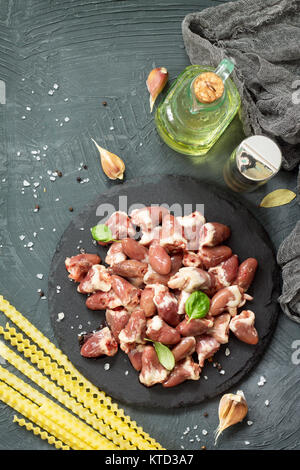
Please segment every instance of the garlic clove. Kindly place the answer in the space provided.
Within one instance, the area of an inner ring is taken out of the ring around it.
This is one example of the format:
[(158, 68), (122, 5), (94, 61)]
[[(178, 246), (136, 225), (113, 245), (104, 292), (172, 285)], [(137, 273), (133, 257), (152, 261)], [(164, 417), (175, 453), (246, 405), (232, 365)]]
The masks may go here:
[(103, 171), (109, 178), (113, 180), (118, 179), (122, 180), (124, 176), (125, 169), (125, 165), (122, 159), (116, 155), (101, 147), (97, 143), (92, 137), (91, 139), (96, 146), (98, 150), (100, 155), (100, 159)]
[(158, 95), (159, 95), (164, 88), (168, 80), (168, 72), (166, 68), (164, 67), (159, 67), (152, 69), (148, 76), (146, 83), (148, 90), (150, 94), (150, 112), (152, 112), (154, 104)]
[(244, 395), (242, 391), (238, 391), (235, 395), (231, 393), (223, 395), (220, 401), (218, 413), (219, 413), (219, 425), (216, 431), (215, 438), (215, 445), (218, 438), (223, 431), (227, 428), (237, 423), (242, 421), (248, 413), (248, 406)]

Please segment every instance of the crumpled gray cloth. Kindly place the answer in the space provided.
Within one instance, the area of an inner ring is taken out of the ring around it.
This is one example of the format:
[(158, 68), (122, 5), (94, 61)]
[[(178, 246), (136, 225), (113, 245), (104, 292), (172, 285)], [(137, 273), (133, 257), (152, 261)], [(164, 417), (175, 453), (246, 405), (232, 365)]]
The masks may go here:
[(282, 243), (279, 248), (277, 255), (277, 262), (282, 268), (283, 285), (282, 289), (282, 293), (278, 300), (284, 313), (293, 320), (300, 323), (300, 221), (298, 221), (294, 229), (291, 233)]
[(263, 134), (273, 138), (280, 145), (283, 155), (283, 168), (290, 171), (300, 163), (300, 0), (239, 0), (187, 15), (182, 24), (183, 38), (187, 53), (192, 64), (205, 64), (215, 66), (225, 57), (232, 58), (236, 65), (233, 77), (242, 99), (242, 118), (245, 135)]

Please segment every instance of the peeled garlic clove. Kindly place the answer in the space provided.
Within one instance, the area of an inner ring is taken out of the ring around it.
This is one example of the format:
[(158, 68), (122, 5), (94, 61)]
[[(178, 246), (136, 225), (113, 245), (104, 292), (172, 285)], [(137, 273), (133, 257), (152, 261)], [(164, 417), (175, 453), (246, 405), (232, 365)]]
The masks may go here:
[(215, 440), (215, 445), (220, 434), (227, 428), (237, 423), (242, 421), (248, 413), (248, 406), (242, 391), (238, 391), (235, 395), (231, 393), (223, 395), (220, 401), (219, 406), (219, 425), (216, 431)]
[(168, 80), (168, 72), (166, 68), (164, 67), (157, 67), (152, 70), (149, 74), (146, 82), (148, 90), (150, 94), (150, 111), (152, 112), (155, 101), (157, 97), (161, 92), (165, 86)]
[(94, 139), (91, 139), (94, 143), (99, 151), (102, 168), (104, 172), (109, 178), (113, 180), (118, 179), (123, 179), (125, 170), (125, 165), (122, 159), (116, 155), (101, 147), (97, 143)]

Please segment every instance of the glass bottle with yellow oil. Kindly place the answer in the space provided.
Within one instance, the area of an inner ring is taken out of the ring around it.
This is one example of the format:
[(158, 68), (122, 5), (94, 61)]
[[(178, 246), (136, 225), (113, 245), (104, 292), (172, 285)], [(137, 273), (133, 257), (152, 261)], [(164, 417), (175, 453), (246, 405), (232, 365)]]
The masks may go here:
[(237, 88), (229, 77), (235, 66), (229, 59), (223, 59), (215, 70), (210, 66), (195, 65), (189, 66), (181, 73), (173, 84), (164, 100), (157, 109), (155, 116), (157, 131), (166, 144), (178, 152), (189, 155), (205, 155), (219, 138), (236, 114), (240, 106), (240, 98)]

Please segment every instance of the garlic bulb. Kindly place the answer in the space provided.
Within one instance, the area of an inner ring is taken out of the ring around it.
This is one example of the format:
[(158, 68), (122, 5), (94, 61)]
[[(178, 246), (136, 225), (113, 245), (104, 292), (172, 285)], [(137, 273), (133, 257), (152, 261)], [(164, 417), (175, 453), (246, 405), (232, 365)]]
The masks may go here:
[(248, 406), (244, 395), (242, 391), (238, 391), (235, 395), (231, 393), (223, 395), (220, 401), (218, 413), (219, 413), (219, 425), (216, 431), (215, 440), (215, 445), (218, 438), (223, 431), (227, 428), (237, 423), (242, 421), (248, 413)]
[(97, 143), (94, 139), (91, 139), (94, 143), (99, 151), (102, 168), (104, 172), (109, 178), (113, 180), (118, 179), (123, 179), (125, 170), (125, 165), (122, 159), (116, 155), (101, 147)]

